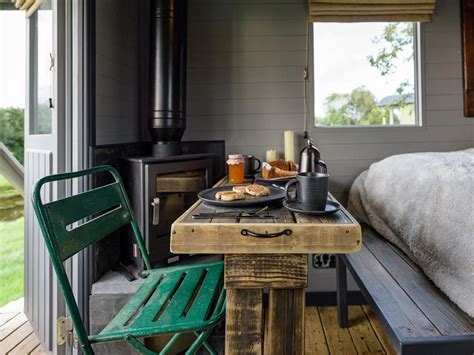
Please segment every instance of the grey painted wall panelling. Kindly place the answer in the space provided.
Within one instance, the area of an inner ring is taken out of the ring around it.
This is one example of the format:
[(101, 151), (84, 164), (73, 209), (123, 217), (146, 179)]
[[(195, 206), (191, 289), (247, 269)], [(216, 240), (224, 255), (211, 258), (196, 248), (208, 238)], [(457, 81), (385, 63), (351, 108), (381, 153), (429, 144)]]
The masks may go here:
[[(226, 139), (228, 152), (252, 153), (262, 158), (267, 148), (275, 148), (283, 152), (283, 131), (287, 129), (297, 130), (301, 137), (303, 108), (301, 75), (304, 62), (306, 6), (303, 1), (276, 1), (268, 2), (196, 0), (190, 3), (190, 15), (188, 101), (188, 128), (185, 134), (185, 139)], [(352, 182), (357, 175), (372, 163), (390, 155), (422, 151), (446, 151), (466, 148), (473, 145), (474, 135), (474, 120), (463, 117), (461, 89), (462, 85), (459, 3), (446, 0), (439, 0), (437, 10), (432, 22), (423, 25), (421, 31), (423, 58), (422, 68), (424, 101), (423, 114), (423, 127), (401, 128), (311, 128), (310, 133), (318, 141), (323, 157), (328, 163), (332, 178), (331, 189), (345, 202)]]
[[(54, 292), (55, 281), (52, 278), (52, 268), (42, 234), (34, 212), (32, 204), (29, 198), (25, 200), (25, 219), (31, 223), (25, 223), (25, 278), (24, 282), (25, 304), (24, 306), (25, 312), (41, 342), (48, 349), (53, 349), (53, 335), (51, 331), (54, 327), (55, 321), (53, 314), (52, 300), (51, 296)], [(30, 149), (26, 149), (25, 154), (25, 196), (31, 196), (34, 185), (39, 179), (52, 173), (52, 153), (48, 151)], [(42, 188), (41, 197), (44, 203), (50, 201), (52, 197), (52, 193), (49, 183)]]
[[(303, 128), (302, 73), (304, 62), (307, 6), (304, 0), (189, 0), (188, 101), (188, 122), (184, 140), (225, 139), (228, 152), (252, 153), (263, 159), (266, 149), (273, 148), (283, 152), (283, 130), (294, 129), (301, 136)], [(356, 176), (374, 162), (394, 154), (427, 151), (447, 151), (467, 148), (474, 145), (474, 120), (462, 116), (462, 76), (459, 1), (438, 0), (433, 21), (422, 25), (421, 34), (423, 90), (423, 127), (399, 128), (311, 128), (310, 133), (317, 141), (332, 175), (331, 189), (337, 198), (345, 202), (351, 185)], [(137, 122), (138, 112), (137, 36), (138, 32), (136, 10), (130, 1), (112, 1), (98, 1), (97, 16), (97, 144), (138, 141), (140, 137), (140, 126)], [(332, 289), (331, 272), (312, 272), (315, 282), (311, 282), (310, 289)], [(312, 82), (308, 98), (312, 99)]]
[(96, 144), (107, 144), (121, 142), (131, 142), (139, 140), (140, 127), (138, 123), (139, 117), (138, 75), (139, 71), (138, 60), (139, 56), (138, 47), (138, 7), (136, 2), (123, 0), (101, 0), (96, 3), (96, 137)]

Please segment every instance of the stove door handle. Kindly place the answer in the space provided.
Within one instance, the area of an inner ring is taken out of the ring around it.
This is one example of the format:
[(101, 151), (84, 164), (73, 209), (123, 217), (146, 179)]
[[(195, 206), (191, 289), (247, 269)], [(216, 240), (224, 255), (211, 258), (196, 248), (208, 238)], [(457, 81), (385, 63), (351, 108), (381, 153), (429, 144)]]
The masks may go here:
[(160, 221), (160, 199), (157, 197), (153, 199), (153, 202), (151, 202), (152, 210), (153, 208), (152, 215), (152, 224), (154, 225), (158, 225)]

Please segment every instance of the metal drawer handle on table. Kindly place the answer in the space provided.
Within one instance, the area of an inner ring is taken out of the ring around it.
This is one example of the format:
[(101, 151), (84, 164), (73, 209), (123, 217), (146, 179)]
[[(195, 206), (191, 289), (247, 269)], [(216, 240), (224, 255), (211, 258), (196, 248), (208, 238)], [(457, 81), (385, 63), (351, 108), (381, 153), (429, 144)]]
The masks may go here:
[(247, 229), (242, 229), (241, 231), (241, 235), (245, 236), (249, 236), (259, 238), (274, 238), (279, 237), (285, 235), (289, 236), (293, 233), (290, 229), (286, 229), (279, 232), (273, 233), (257, 233)]

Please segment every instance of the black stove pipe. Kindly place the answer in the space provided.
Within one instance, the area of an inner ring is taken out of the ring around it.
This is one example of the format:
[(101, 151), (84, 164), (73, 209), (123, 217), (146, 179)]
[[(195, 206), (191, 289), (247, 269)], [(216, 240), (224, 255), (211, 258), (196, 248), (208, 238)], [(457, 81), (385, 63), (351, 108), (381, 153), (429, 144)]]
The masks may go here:
[(151, 92), (150, 103), (150, 131), (154, 144), (153, 155), (160, 156), (181, 154), (181, 146), (180, 141), (183, 135), (186, 124), (186, 60), (187, 38), (187, 0), (151, 0), (151, 7), (152, 11), (151, 26), (152, 31), (150, 56), (150, 88)]

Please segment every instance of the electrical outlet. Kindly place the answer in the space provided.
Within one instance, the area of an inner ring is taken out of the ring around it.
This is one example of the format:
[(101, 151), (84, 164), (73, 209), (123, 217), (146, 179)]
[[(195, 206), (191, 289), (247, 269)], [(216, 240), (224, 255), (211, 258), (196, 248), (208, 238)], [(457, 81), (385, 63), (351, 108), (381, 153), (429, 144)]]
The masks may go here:
[(313, 268), (320, 269), (335, 268), (335, 255), (333, 254), (313, 254), (312, 257), (312, 262)]

